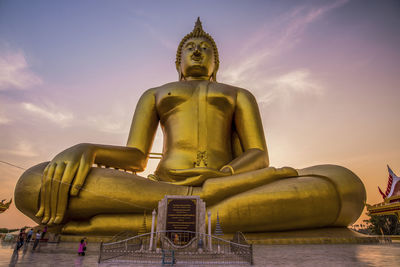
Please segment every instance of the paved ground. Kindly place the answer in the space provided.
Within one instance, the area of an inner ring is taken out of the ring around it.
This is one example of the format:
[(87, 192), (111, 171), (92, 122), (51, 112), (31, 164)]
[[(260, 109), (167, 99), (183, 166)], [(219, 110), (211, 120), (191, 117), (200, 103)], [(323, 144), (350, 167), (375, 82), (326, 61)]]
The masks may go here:
[[(254, 246), (254, 256), (255, 266), (322, 266), (324, 267), (335, 266), (400, 266), (400, 244), (353, 245), (355, 244), (335, 245), (330, 245), (258, 245)], [(98, 244), (89, 244), (87, 255), (83, 257), (76, 254), (77, 244), (69, 244), (61, 246), (54, 244), (42, 245), (33, 253), (31, 245), (22, 247), (19, 252), (14, 252), (14, 244), (2, 243), (0, 246), (0, 266), (55, 266), (59, 267), (66, 266), (130, 266), (126, 264), (116, 263), (109, 263), (97, 264), (98, 254)]]

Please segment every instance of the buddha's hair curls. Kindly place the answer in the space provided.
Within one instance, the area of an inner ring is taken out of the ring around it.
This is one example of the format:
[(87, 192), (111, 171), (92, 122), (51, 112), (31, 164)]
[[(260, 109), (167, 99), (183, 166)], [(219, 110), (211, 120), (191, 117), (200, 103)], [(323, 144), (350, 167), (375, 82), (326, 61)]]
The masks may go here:
[(207, 33), (203, 30), (202, 25), (199, 16), (195, 24), (193, 31), (189, 33), (185, 36), (183, 38), (179, 44), (176, 55), (176, 68), (179, 74), (179, 80), (183, 80), (184, 78), (180, 70), (181, 56), (183, 46), (186, 42), (188, 40), (191, 38), (195, 38), (200, 37), (206, 38), (211, 44), (213, 49), (214, 55), (214, 62), (215, 64), (213, 72), (211, 77), (210, 78), (214, 81), (216, 81), (216, 74), (218, 70), (219, 66), (219, 55), (217, 47), (215, 42), (213, 38)]

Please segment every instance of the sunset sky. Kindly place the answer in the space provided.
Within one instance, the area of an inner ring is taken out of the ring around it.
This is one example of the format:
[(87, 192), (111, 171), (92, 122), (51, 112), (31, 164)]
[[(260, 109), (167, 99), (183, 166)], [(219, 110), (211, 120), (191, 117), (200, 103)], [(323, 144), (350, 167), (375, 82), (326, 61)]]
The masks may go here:
[[(204, 30), (214, 37), (220, 52), (220, 66), (217, 81), (249, 89), (256, 97), (259, 104), (272, 166), (278, 167), (287, 166), (298, 168), (327, 163), (345, 166), (357, 174), (365, 184), (367, 191), (367, 203), (374, 204), (382, 201), (376, 186), (385, 190), (388, 176), (386, 164), (400, 177), (400, 1), (339, 0), (335, 1), (22, 1), (0, 0), (0, 160), (25, 168), (50, 160), (58, 153), (75, 144), (85, 142), (125, 146), (134, 109), (141, 94), (147, 89), (179, 79), (174, 65), (176, 49), (182, 37), (193, 29), (195, 20), (200, 16)], [(12, 198), (15, 185), (23, 170), (0, 162), (0, 200)], [(18, 227), (35, 224), (13, 206), (0, 216), (0, 227)], [(162, 133), (158, 132), (152, 152), (162, 152)], [(145, 176), (156, 168), (157, 160), (150, 160)]]

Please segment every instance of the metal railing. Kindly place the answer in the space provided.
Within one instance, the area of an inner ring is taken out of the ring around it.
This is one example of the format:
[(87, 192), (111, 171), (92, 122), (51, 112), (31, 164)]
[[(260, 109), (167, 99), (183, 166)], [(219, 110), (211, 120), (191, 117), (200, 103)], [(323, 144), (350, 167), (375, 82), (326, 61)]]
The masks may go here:
[(136, 235), (137, 235), (137, 232), (129, 231), (122, 231), (113, 236), (107, 243), (112, 243), (118, 241), (124, 240)]
[[(253, 264), (253, 253), (252, 246), (246, 243), (245, 238), (236, 238), (237, 242), (230, 241), (214, 236), (187, 231), (164, 231), (160, 232), (155, 232), (153, 237), (148, 233), (128, 238), (124, 240), (113, 242), (101, 243), (98, 263), (109, 261), (121, 263), (126, 262), (144, 264), (160, 264), (166, 260), (162, 256), (173, 254), (176, 264), (190, 265), (222, 265)], [(151, 239), (154, 244), (150, 244)]]

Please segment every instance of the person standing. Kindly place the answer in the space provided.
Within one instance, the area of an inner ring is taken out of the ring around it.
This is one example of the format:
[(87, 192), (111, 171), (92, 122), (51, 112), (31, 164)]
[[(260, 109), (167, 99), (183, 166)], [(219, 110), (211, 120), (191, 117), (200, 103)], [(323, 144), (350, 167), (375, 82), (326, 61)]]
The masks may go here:
[(78, 255), (85, 256), (86, 247), (87, 243), (86, 242), (86, 238), (83, 238), (80, 242), (78, 251)]
[(29, 243), (32, 237), (33, 233), (33, 229), (31, 228), (28, 232), (27, 234), (26, 243)]
[(48, 227), (46, 226), (45, 226), (42, 233), (41, 239), (45, 239), (44, 238), (47, 232)]
[(21, 229), (19, 235), (18, 234), (18, 239), (16, 247), (17, 252), (22, 246), (23, 246), (25, 237), (25, 229), (23, 229), (25, 228)]
[(35, 241), (33, 247), (32, 251), (33, 250), (34, 251), (38, 245), (40, 241), (41, 237), (40, 229), (39, 231), (38, 229), (35, 237)]

